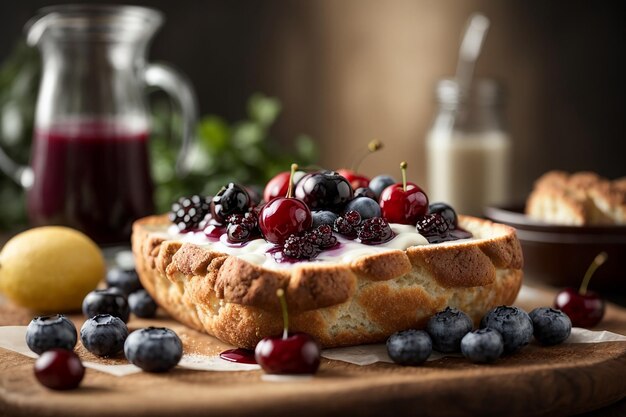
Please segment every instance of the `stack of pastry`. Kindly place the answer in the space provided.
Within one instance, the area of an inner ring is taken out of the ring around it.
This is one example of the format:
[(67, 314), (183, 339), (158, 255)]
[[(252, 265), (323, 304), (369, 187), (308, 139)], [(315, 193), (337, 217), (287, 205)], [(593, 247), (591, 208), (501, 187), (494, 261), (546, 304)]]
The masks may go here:
[(592, 172), (580, 172), (571, 174), (561, 171), (550, 171), (536, 181), (534, 188), (527, 201), (526, 214), (532, 218), (547, 223), (569, 225), (626, 225), (626, 177), (611, 181)]

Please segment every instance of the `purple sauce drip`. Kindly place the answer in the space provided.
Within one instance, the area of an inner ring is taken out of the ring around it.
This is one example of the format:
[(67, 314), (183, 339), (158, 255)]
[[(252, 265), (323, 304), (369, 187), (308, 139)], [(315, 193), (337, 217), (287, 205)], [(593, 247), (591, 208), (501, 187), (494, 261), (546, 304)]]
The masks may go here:
[(432, 244), (469, 238), (474, 237), (471, 233), (459, 227), (451, 230), (447, 233), (443, 235), (425, 236), (428, 242)]
[(254, 351), (240, 348), (237, 348), (224, 351), (219, 354), (220, 358), (227, 361), (236, 363), (251, 364), (257, 364), (255, 357)]

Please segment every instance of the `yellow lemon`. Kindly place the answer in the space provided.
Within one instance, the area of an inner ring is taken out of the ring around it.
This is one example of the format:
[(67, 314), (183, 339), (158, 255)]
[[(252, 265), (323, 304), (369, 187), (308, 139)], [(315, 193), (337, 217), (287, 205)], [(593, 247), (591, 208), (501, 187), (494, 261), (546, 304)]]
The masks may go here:
[(79, 309), (85, 295), (96, 287), (105, 275), (105, 263), (101, 252), (97, 245), (84, 234), (68, 227), (50, 226), (34, 228), (19, 234), (8, 241), (0, 253), (0, 291), (17, 304), (39, 312), (59, 312)]

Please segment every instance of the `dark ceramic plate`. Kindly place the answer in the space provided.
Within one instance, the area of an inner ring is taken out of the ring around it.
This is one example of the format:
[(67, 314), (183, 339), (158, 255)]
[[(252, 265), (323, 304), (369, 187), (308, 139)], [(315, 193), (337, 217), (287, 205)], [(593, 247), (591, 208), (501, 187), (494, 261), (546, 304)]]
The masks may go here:
[(509, 206), (507, 207), (487, 207), (484, 212), (488, 218), (496, 222), (507, 224), (517, 229), (517, 234), (523, 248), (525, 280), (541, 282), (560, 287), (565, 286), (578, 287), (589, 265), (597, 254), (603, 251), (607, 252), (609, 256), (605, 264), (597, 270), (588, 288), (605, 292), (626, 293), (626, 226), (570, 226), (552, 225), (538, 222), (527, 217), (523, 211), (523, 206)]

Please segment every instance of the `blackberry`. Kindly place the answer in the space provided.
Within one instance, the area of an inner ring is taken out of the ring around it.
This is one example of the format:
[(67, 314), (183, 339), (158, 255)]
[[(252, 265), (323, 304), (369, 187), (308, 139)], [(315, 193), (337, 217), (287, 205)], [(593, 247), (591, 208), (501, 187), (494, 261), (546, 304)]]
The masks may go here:
[(314, 245), (321, 249), (325, 249), (329, 248), (333, 246), (337, 243), (337, 239), (332, 232), (332, 228), (328, 225), (321, 225), (311, 231), (305, 233), (304, 238)]
[(186, 232), (194, 229), (198, 227), (200, 223), (210, 211), (211, 197), (205, 197), (197, 195), (194, 195), (190, 197), (182, 197), (172, 205), (169, 215), (169, 219), (175, 224), (181, 232)]
[(356, 237), (358, 232), (358, 228), (361, 222), (361, 215), (356, 211), (352, 210), (337, 218), (334, 223), (333, 229), (337, 232), (348, 237)]
[(251, 230), (256, 228), (258, 225), (258, 214), (252, 211), (244, 214), (233, 214), (227, 217), (227, 224), (241, 225)]
[(393, 238), (394, 234), (387, 221), (380, 217), (373, 217), (375, 218), (366, 219), (361, 226), (357, 235), (361, 242), (366, 243), (383, 243)]
[(249, 212), (244, 214), (232, 214), (227, 217), (227, 234), (229, 241), (238, 243), (247, 241), (254, 235), (259, 235), (258, 222), (258, 215), (254, 212)]
[(285, 242), (283, 245), (283, 253), (288, 256), (293, 258), (300, 259), (310, 259), (316, 256), (319, 252), (319, 248), (303, 236), (299, 236), (292, 234)]
[(244, 215), (242, 220), (241, 223), (247, 228), (252, 231), (256, 229), (258, 226), (258, 213), (254, 212), (249, 212)]
[(356, 210), (352, 210), (345, 213), (344, 217), (348, 223), (354, 227), (358, 227), (361, 223), (362, 218), (361, 214), (357, 211)]
[(450, 224), (441, 214), (435, 213), (424, 215), (417, 223), (416, 228), (417, 232), (425, 237), (440, 236), (446, 234), (450, 228)]
[(232, 214), (227, 217), (226, 221), (228, 224), (237, 225), (241, 224), (243, 221), (243, 215), (241, 214)]

